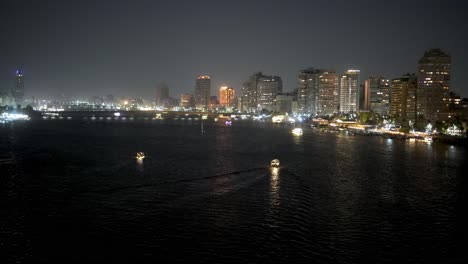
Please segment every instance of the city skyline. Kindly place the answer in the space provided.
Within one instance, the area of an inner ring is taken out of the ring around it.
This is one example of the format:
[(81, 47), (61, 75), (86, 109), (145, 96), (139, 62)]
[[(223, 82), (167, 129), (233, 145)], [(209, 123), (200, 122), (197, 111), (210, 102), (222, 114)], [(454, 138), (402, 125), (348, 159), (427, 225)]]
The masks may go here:
[[(2, 3), (2, 34), (6, 40), (0, 44), (4, 55), (0, 63), (0, 89), (6, 89), (14, 84), (14, 75), (17, 68), (23, 69), (27, 88), (26, 96), (52, 96), (63, 93), (72, 96), (87, 96), (112, 94), (124, 96), (134, 93), (146, 97), (153, 96), (156, 85), (161, 82), (167, 82), (173, 97), (193, 91), (193, 79), (200, 74), (212, 76), (212, 87), (231, 86), (240, 90), (247, 76), (254, 72), (262, 71), (283, 78), (283, 91), (289, 92), (297, 88), (297, 72), (310, 67), (334, 69), (340, 74), (349, 69), (360, 69), (361, 81), (371, 76), (385, 76), (390, 79), (397, 78), (406, 72), (417, 73), (417, 62), (426, 50), (439, 47), (453, 56), (451, 90), (464, 96), (468, 96), (468, 77), (464, 75), (468, 62), (468, 53), (464, 48), (467, 42), (466, 37), (461, 33), (466, 20), (463, 14), (467, 4), (453, 1), (438, 3), (434, 1), (413, 1), (399, 7), (398, 3), (374, 3), (370, 1), (361, 1), (357, 4), (338, 1), (317, 6), (317, 2), (295, 1), (280, 4), (258, 1), (254, 3), (221, 3), (213, 1), (192, 2), (171, 3), (140, 1), (129, 7), (122, 1), (113, 1), (111, 13), (106, 12), (110, 2), (103, 1), (95, 3), (85, 1), (64, 3), (49, 1), (42, 4), (27, 1), (20, 3)], [(207, 9), (210, 15), (196, 20), (192, 11)], [(257, 40), (257, 35), (265, 29), (269, 29), (276, 33)], [(337, 17), (333, 21), (323, 20), (322, 13), (332, 12)], [(404, 21), (393, 20), (395, 14), (409, 17)], [(164, 13), (180, 8), (180, 12), (172, 17)], [(356, 41), (334, 41), (351, 35)], [(341, 27), (348, 22), (349, 30), (342, 32)], [(306, 10), (318, 10), (313, 16)], [(241, 13), (245, 17), (238, 24)], [(41, 13), (42, 5), (48, 7)], [(309, 31), (314, 34), (302, 34)], [(217, 94), (212, 90), (211, 95)]]

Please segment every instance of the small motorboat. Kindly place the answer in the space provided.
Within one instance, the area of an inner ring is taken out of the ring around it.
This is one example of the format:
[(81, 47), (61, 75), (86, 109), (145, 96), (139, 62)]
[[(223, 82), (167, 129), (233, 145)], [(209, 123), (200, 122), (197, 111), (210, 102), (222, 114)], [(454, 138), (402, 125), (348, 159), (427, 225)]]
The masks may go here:
[(303, 133), (303, 132), (302, 128), (294, 128), (292, 131), (293, 134), (296, 135), (302, 135)]
[(278, 168), (280, 165), (280, 161), (277, 159), (273, 159), (270, 163), (270, 167), (273, 168)]
[(144, 152), (137, 152), (136, 157), (136, 159), (140, 161), (144, 159), (145, 157)]

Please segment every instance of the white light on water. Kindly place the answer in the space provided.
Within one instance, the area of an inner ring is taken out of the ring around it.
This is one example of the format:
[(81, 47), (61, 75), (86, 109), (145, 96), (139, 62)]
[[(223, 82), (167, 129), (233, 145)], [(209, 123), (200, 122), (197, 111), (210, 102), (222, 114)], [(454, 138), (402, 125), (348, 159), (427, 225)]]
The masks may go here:
[(13, 113), (2, 113), (0, 117), (1, 120), (7, 121), (24, 120), (28, 120), (30, 119), (28, 115)]
[(293, 134), (296, 135), (302, 135), (303, 133), (303, 132), (302, 128), (294, 128), (292, 131)]

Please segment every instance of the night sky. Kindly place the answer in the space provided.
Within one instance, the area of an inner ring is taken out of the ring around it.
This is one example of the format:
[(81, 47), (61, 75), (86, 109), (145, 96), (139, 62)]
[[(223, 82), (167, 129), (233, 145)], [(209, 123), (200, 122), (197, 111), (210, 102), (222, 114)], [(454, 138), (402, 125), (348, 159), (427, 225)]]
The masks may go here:
[(212, 76), (212, 94), (216, 96), (220, 85), (233, 86), (239, 96), (242, 83), (254, 72), (258, 71), (283, 77), (285, 91), (292, 91), (296, 86), (297, 71), (307, 67), (332, 68), (341, 73), (348, 68), (361, 69), (361, 82), (371, 74), (395, 78), (406, 72), (416, 72), (418, 60), (428, 48), (441, 48), (452, 55), (452, 90), (468, 97), (468, 31), (468, 1), (291, 1), (121, 1), (0, 1), (0, 34), (0, 88), (5, 89), (13, 86), (16, 67), (24, 69), (26, 96), (54, 97), (62, 93), (69, 96), (84, 97), (95, 95), (136, 96), (153, 97), (155, 85), (164, 80), (170, 88), (170, 96), (177, 97), (183, 92), (193, 93), (194, 79), (199, 73)]

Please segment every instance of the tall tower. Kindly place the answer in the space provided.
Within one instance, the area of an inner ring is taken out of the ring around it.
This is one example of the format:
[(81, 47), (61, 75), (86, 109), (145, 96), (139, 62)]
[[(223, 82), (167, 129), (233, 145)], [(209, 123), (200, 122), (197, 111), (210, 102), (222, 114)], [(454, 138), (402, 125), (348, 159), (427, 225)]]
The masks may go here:
[(205, 75), (201, 75), (196, 78), (195, 89), (195, 103), (197, 108), (203, 108), (204, 110), (208, 110), (210, 101), (210, 97), (211, 81), (209, 76)]
[(298, 111), (301, 113), (306, 113), (314, 115), (316, 114), (317, 93), (317, 89), (318, 71), (313, 68), (308, 68), (308, 69), (300, 71), (298, 77), (298, 93), (297, 97), (298, 105)]
[(258, 95), (258, 105), (257, 110), (260, 111), (264, 109), (271, 111), (275, 111), (275, 106), (276, 98), (277, 94), (282, 92), (282, 81), (281, 77), (277, 76), (263, 76), (258, 79), (257, 88), (258, 92), (257, 97)]
[(381, 115), (387, 115), (389, 111), (390, 97), (390, 81), (382, 76), (378, 77), (370, 76), (365, 82), (366, 89), (369, 95), (369, 110), (370, 110)]
[(418, 69), (418, 114), (424, 115), (424, 117), (432, 122), (439, 120), (443, 121), (448, 120), (449, 112), (450, 82), (451, 60), (451, 56), (439, 49), (432, 49), (425, 52), (424, 56), (419, 60)]
[(417, 77), (413, 74), (407, 74), (399, 78), (392, 80), (391, 109), (390, 113), (398, 118), (399, 122), (407, 126), (409, 121), (415, 123), (417, 116), (417, 106), (416, 102), (417, 98)]
[(166, 83), (161, 83), (157, 85), (156, 90), (156, 98), (155, 96), (157, 106), (162, 106), (163, 104), (163, 100), (169, 98), (169, 89)]
[(224, 86), (220, 88), (219, 93), (219, 97), (220, 105), (224, 107), (231, 107), (233, 106), (234, 94), (235, 93), (234, 88), (225, 86)]
[(21, 70), (17, 70), (16, 73), (16, 79), (15, 86), (11, 93), (16, 104), (20, 104), (23, 102), (24, 94), (24, 85), (23, 74)]
[(359, 108), (358, 98), (359, 92), (358, 94), (359, 82), (359, 76), (360, 70), (349, 70), (341, 77), (340, 88), (340, 111), (345, 113), (350, 112), (356, 112)]
[(256, 112), (265, 109), (273, 112), (275, 105), (276, 97), (278, 93), (282, 92), (282, 81), (281, 77), (277, 76), (269, 76), (265, 75), (261, 72), (258, 72), (250, 76), (248, 81), (243, 84), (242, 93), (242, 111), (247, 112)]
[(317, 96), (317, 115), (330, 115), (338, 112), (339, 100), (339, 88), (338, 77), (337, 73), (333, 70), (320, 70), (318, 71)]

